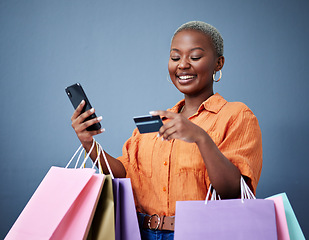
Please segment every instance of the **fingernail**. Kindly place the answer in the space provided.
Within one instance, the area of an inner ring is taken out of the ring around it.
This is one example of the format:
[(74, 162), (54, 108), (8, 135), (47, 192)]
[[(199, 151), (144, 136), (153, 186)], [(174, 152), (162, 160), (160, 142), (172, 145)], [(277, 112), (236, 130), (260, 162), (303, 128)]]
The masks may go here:
[(160, 134), (158, 132), (157, 137), (160, 137)]
[(149, 111), (149, 114), (154, 115), (158, 112), (155, 111)]
[(100, 117), (97, 117), (97, 121), (101, 121), (102, 120), (102, 116), (98, 116)]
[(91, 112), (93, 113), (94, 112), (94, 108), (91, 108), (90, 111)]
[(83, 99), (80, 104), (84, 104), (85, 102)]
[(103, 128), (99, 130), (102, 132), (105, 132), (105, 128)]

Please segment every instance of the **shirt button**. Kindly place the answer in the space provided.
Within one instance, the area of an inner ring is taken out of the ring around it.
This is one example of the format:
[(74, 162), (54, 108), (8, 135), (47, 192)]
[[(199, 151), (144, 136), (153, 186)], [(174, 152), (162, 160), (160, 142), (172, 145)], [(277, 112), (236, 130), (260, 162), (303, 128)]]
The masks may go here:
[(167, 164), (167, 162), (165, 160), (163, 164), (166, 166)]
[(166, 191), (166, 187), (163, 187), (163, 191), (165, 192)]

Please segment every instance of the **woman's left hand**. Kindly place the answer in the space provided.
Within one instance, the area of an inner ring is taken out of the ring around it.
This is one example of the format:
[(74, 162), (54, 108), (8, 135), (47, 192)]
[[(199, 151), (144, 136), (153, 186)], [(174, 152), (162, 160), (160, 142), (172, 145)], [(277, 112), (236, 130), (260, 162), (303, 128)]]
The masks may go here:
[(171, 121), (169, 121), (162, 126), (159, 131), (159, 136), (160, 136), (165, 140), (179, 139), (190, 143), (197, 142), (206, 132), (201, 128), (197, 125), (193, 123), (189, 120), (181, 115), (181, 114), (168, 111), (151, 111), (153, 112), (149, 112), (153, 115), (160, 115), (161, 117), (165, 117), (169, 119)]
[(159, 134), (165, 140), (179, 139), (191, 143), (196, 143), (199, 149), (209, 175), (211, 183), (222, 198), (237, 198), (240, 193), (240, 188), (239, 181), (241, 174), (238, 168), (223, 155), (206, 131), (186, 118), (182, 114), (166, 111), (156, 111), (154, 112), (149, 112), (153, 115), (159, 115), (167, 118), (171, 121), (166, 122), (159, 130)]

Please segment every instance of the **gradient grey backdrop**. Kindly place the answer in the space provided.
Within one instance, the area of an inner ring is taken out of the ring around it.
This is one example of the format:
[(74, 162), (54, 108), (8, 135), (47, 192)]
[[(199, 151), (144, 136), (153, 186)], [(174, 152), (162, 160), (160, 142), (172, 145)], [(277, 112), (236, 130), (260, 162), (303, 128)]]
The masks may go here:
[(260, 199), (283, 191), (287, 193), (305, 234), (309, 235), (308, 206), (308, 160), (309, 115), (307, 58), (308, 54), (308, 15), (309, 5), (307, 0), (282, 1), (256, 0), (179, 1), (173, 0), (148, 1), (144, 0), (124, 1), (75, 0), (63, 1), (28, 0), (0, 0), (0, 107), (1, 111), (0, 130), (1, 158), (0, 199), (0, 238), (4, 237), (51, 166), (64, 166), (80, 144), (69, 123), (73, 109), (63, 89), (67, 86), (79, 81), (83, 85), (98, 114), (103, 116), (102, 124), (107, 131), (96, 138), (110, 154), (117, 156), (121, 154), (122, 145), (134, 129), (133, 116), (145, 114), (154, 109), (165, 109), (173, 105), (183, 97), (166, 79), (170, 40), (175, 29), (181, 24), (190, 20), (202, 20), (214, 25), (220, 30), (225, 41), (225, 53), (226, 61), (221, 82), (215, 84), (215, 90), (228, 100), (245, 102), (258, 117), (263, 136), (264, 164), (257, 194)]

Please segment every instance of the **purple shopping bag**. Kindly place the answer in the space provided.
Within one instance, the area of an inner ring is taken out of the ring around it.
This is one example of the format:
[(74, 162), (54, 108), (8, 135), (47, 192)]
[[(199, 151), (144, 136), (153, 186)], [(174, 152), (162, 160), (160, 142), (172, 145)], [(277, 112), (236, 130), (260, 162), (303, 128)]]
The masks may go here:
[(95, 174), (95, 169), (71, 169), (56, 167), (52, 167), (49, 171), (31, 198), (5, 238), (6, 240), (13, 239), (30, 239), (34, 240), (51, 239), (84, 239), (87, 235), (94, 212), (104, 181), (104, 175)]
[(137, 217), (136, 209), (134, 201), (133, 193), (130, 178), (114, 178), (113, 181), (113, 186), (115, 209), (115, 240), (140, 240), (141, 238)]
[(277, 239), (276, 224), (274, 204), (273, 200), (253, 199), (244, 199), (244, 203), (239, 199), (229, 200), (209, 201), (206, 205), (204, 201), (180, 201), (176, 202), (175, 235), (175, 240), (193, 240), (208, 239), (225, 240), (229, 239), (246, 240), (248, 239), (253, 240), (272, 240)]
[[(131, 182), (130, 178), (114, 178), (113, 174), (102, 147), (99, 143), (96, 143), (98, 148), (98, 153), (102, 153), (105, 162), (112, 179), (114, 199), (115, 213), (115, 240), (140, 240), (141, 238), (134, 199), (133, 194)], [(102, 167), (99, 160), (99, 167), (102, 172)]]
[[(176, 202), (175, 226), (175, 240), (196, 240), (205, 239), (228, 240), (232, 239), (243, 240), (251, 239), (252, 240), (276, 240), (277, 238), (276, 220), (275, 213), (274, 201), (261, 199), (257, 200), (241, 176), (240, 182), (241, 188), (241, 199), (236, 199), (212, 201), (208, 201), (208, 197), (210, 194), (210, 186), (207, 194), (206, 201), (180, 201)], [(214, 189), (211, 200), (216, 200), (216, 193)]]

